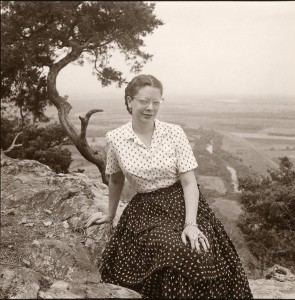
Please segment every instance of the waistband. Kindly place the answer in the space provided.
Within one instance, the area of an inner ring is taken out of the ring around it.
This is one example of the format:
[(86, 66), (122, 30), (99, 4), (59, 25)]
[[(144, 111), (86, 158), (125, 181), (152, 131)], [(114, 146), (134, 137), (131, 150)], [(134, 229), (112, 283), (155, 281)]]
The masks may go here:
[[(173, 184), (167, 187), (161, 188), (158, 189), (150, 192), (138, 193), (135, 195), (150, 195), (156, 193), (166, 192), (175, 189), (173, 188), (177, 188), (182, 187), (181, 182), (179, 179), (178, 181), (177, 181)], [(200, 191), (200, 184), (197, 183), (198, 188)]]
[(176, 188), (182, 187), (181, 182), (179, 179), (178, 181), (171, 185), (167, 187), (161, 188), (158, 189), (150, 192), (139, 193), (135, 194), (139, 196), (149, 195), (157, 193), (160, 193), (167, 192)]

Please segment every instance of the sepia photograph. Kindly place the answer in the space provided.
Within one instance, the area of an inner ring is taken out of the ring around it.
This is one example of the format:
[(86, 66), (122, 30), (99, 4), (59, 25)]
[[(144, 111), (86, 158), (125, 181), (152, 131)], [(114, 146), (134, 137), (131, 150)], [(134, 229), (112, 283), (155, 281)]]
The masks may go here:
[(295, 299), (295, 1), (1, 1), (1, 172), (0, 299), (122, 298), (180, 299)]

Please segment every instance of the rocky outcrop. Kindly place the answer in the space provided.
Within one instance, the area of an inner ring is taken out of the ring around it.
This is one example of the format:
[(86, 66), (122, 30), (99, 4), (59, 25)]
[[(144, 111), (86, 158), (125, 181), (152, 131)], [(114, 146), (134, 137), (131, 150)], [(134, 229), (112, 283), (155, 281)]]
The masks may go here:
[[(103, 184), (90, 179), (82, 173), (64, 174), (56, 174), (46, 166), (36, 161), (24, 160), (20, 161), (9, 158), (1, 153), (1, 231), (0, 298), (126, 298), (137, 298), (141, 296), (133, 291), (114, 285), (100, 283), (99, 265), (101, 254), (110, 235), (112, 230), (108, 225), (95, 225), (87, 229), (83, 228), (85, 221), (93, 212), (107, 213), (107, 204), (108, 188)], [(126, 204), (121, 203), (118, 209), (118, 215), (115, 224)]]
[(140, 298), (140, 296), (134, 291), (111, 284), (90, 282), (79, 283), (75, 282), (59, 280), (52, 283), (50, 283), (52, 280), (46, 276), (41, 275), (39, 272), (35, 272), (28, 268), (19, 267), (13, 269), (7, 268), (3, 268), (0, 273), (1, 279), (1, 299), (7, 298), (12, 299), (61, 299), (65, 298), (69, 299), (82, 298)]
[(295, 299), (295, 277), (290, 270), (279, 265), (275, 265), (268, 269), (265, 274), (265, 279), (250, 280), (250, 286), (252, 291), (256, 298), (263, 299)]
[[(100, 283), (99, 267), (101, 254), (112, 231), (108, 225), (95, 225), (85, 230), (84, 221), (94, 212), (106, 213), (108, 205), (108, 188), (102, 183), (95, 181), (80, 173), (66, 174), (57, 174), (53, 172), (46, 166), (36, 161), (10, 159), (1, 153), (1, 226), (0, 279), (0, 298), (30, 299), (71, 298), (141, 298), (136, 292), (115, 285)], [(250, 285), (255, 298), (295, 298), (295, 292), (294, 281), (289, 280), (282, 282), (273, 279), (283, 278), (273, 274), (270, 279), (250, 280)], [(125, 206), (125, 203), (119, 203), (115, 225)], [(284, 274), (292, 278), (289, 273)]]
[(251, 290), (254, 296), (254, 298), (259, 299), (295, 299), (295, 287), (294, 282), (289, 281), (285, 282), (280, 282), (276, 280), (272, 279), (259, 279), (253, 280), (249, 280)]

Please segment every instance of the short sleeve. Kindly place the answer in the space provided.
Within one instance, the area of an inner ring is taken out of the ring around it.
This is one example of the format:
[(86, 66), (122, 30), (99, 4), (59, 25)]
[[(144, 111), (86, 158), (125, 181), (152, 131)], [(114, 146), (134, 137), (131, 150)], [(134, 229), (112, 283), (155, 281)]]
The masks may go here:
[(181, 173), (189, 171), (195, 169), (198, 165), (191, 146), (187, 137), (183, 129), (179, 126), (177, 126), (174, 133), (175, 137), (175, 141), (177, 164), (177, 168), (179, 173)]
[(119, 165), (115, 151), (113, 144), (107, 132), (106, 137), (106, 144), (107, 160), (105, 173), (110, 175), (119, 171), (121, 171), (120, 165)]

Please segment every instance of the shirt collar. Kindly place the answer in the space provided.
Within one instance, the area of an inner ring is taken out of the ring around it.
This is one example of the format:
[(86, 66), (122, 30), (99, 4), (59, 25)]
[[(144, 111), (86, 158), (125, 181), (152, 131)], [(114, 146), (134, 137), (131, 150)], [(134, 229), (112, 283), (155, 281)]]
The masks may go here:
[(132, 128), (132, 121), (129, 121), (126, 125), (126, 131), (124, 133), (126, 139), (132, 139), (136, 137), (136, 135)]
[[(159, 138), (166, 134), (164, 123), (160, 121), (157, 119), (155, 119), (155, 131), (152, 137)], [(137, 140), (138, 138), (138, 137), (133, 130), (132, 125), (132, 121), (129, 121), (126, 125), (125, 138), (128, 139), (133, 139)]]

